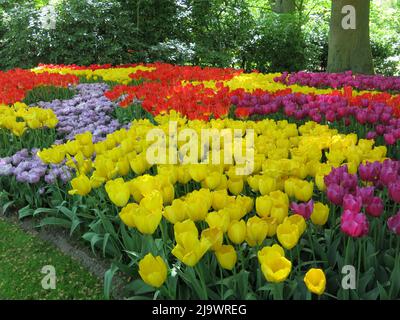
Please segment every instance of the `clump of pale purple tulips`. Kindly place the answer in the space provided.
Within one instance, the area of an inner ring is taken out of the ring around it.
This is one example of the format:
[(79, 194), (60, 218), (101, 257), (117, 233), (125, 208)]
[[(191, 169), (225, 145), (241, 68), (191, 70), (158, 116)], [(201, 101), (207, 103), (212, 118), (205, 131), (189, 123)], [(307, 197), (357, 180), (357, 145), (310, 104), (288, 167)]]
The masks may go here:
[(66, 100), (55, 100), (51, 102), (41, 102), (37, 104), (41, 107), (52, 109), (55, 113), (59, 121), (56, 129), (59, 136), (65, 140), (72, 140), (78, 134), (88, 131), (92, 132), (94, 142), (97, 142), (105, 138), (106, 135), (115, 131), (120, 128), (120, 123), (110, 115), (117, 106), (103, 95), (110, 87), (106, 84), (96, 83), (94, 84), (80, 84), (76, 87), (77, 93), (72, 99)]
[[(40, 102), (36, 104), (43, 108), (49, 108), (53, 110), (58, 118), (59, 122), (56, 128), (59, 139), (54, 142), (54, 144), (60, 144), (73, 139), (76, 134), (83, 133), (89, 130), (93, 135), (93, 141), (96, 142), (103, 140), (107, 134), (111, 133), (122, 127), (116, 119), (112, 118), (111, 114), (116, 106), (104, 96), (104, 92), (109, 89), (108, 84), (81, 84), (76, 87), (77, 93), (72, 99), (64, 100), (55, 100), (51, 102)], [(73, 175), (70, 168), (63, 163), (58, 165), (49, 165), (45, 164), (36, 156), (37, 149), (28, 150), (24, 149), (10, 157), (4, 158), (0, 158), (0, 176), (15, 176), (16, 181), (31, 184), (36, 184), (43, 178), (47, 184), (52, 184), (59, 180), (65, 183), (71, 180)]]
[(71, 179), (72, 175), (71, 169), (62, 164), (48, 166), (39, 159), (36, 154), (39, 149), (33, 149), (29, 151), (27, 149), (23, 149), (14, 154), (13, 156), (0, 159), (0, 176), (15, 176), (16, 181), (23, 183), (34, 184), (38, 183), (43, 177), (46, 183), (50, 184), (54, 183), (58, 178), (64, 183), (68, 182)]

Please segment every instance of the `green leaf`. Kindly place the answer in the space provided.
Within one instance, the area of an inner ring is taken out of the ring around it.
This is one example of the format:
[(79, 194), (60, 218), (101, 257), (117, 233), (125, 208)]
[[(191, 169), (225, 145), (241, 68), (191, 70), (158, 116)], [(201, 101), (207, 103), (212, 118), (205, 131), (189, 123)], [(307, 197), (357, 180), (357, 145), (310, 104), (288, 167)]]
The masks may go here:
[(380, 300), (388, 300), (389, 298), (388, 294), (383, 286), (378, 282), (377, 281), (377, 286), (379, 290), (379, 296)]
[(104, 295), (106, 300), (109, 300), (111, 296), (112, 282), (113, 278), (115, 274), (118, 270), (118, 267), (114, 264), (112, 264), (110, 269), (105, 272), (104, 277)]
[(390, 295), (389, 298), (395, 299), (399, 298), (400, 290), (400, 265), (399, 261), (396, 261), (395, 267), (394, 267), (390, 277), (390, 292), (389, 290)]
[(51, 225), (60, 226), (66, 228), (70, 228), (72, 223), (71, 222), (71, 221), (61, 218), (51, 217), (47, 217), (43, 219), (42, 219), (38, 226), (38, 227), (42, 227), (47, 225)]
[(71, 224), (70, 233), (70, 237), (73, 234), (76, 229), (80, 224), (81, 222), (78, 218), (74, 218)]
[(374, 268), (370, 268), (368, 271), (364, 272), (360, 278), (359, 277), (359, 281), (357, 285), (357, 289), (361, 297), (366, 293), (366, 290), (369, 283), (374, 280), (375, 273), (375, 269)]
[(332, 244), (328, 246), (327, 251), (327, 257), (329, 265), (333, 268), (336, 265), (337, 261), (337, 257), (338, 247), (340, 243), (341, 238), (339, 237), (335, 239)]
[(139, 279), (137, 279), (127, 285), (125, 289), (131, 291), (136, 295), (139, 295), (154, 292), (155, 290), (156, 289), (146, 284), (143, 280)]
[(48, 208), (39, 208), (34, 211), (33, 216), (36, 216), (42, 213), (50, 214), (55, 215), (57, 214), (57, 210), (56, 209)]
[(106, 249), (110, 236), (109, 232), (108, 234), (107, 232), (104, 236), (103, 241), (103, 255), (105, 258), (106, 254)]
[(34, 210), (29, 207), (29, 205), (19, 210), (18, 213), (19, 219), (22, 219), (29, 216), (32, 216), (34, 212)]
[(2, 212), (3, 216), (7, 211), (10, 206), (14, 204), (15, 201), (10, 201), (8, 202), (2, 206), (1, 214)]

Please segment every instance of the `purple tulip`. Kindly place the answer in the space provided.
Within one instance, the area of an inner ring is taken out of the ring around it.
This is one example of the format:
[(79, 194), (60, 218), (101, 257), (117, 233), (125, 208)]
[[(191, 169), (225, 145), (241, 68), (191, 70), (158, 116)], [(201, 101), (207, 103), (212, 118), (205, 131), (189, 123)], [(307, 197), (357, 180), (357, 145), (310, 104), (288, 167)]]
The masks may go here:
[(341, 228), (342, 232), (352, 237), (356, 237), (356, 238), (364, 236), (368, 234), (369, 227), (369, 223), (365, 215), (360, 212), (356, 213), (349, 210), (345, 210), (341, 217)]
[(312, 199), (306, 203), (298, 203), (292, 202), (290, 206), (291, 210), (296, 214), (298, 214), (304, 217), (306, 220), (309, 219), (314, 209), (314, 203)]
[(368, 186), (370, 187), (361, 187), (363, 188), (357, 187), (356, 190), (356, 195), (357, 197), (361, 197), (363, 205), (367, 205), (371, 202), (374, 195), (374, 189), (376, 189), (372, 186)]
[(389, 195), (392, 200), (398, 203), (400, 203), (400, 182), (395, 182), (397, 183), (391, 183), (388, 187)]
[(378, 197), (373, 197), (373, 198), (369, 204), (367, 205), (365, 209), (367, 214), (371, 215), (369, 216), (377, 217), (381, 216), (384, 210), (384, 205), (382, 199)]
[(397, 214), (389, 218), (387, 221), (388, 228), (393, 232), (398, 235), (400, 235), (400, 210)]
[(356, 213), (361, 211), (362, 205), (362, 198), (360, 197), (354, 196), (351, 194), (346, 194), (343, 198), (343, 209), (345, 210), (349, 210)]
[(327, 196), (329, 200), (330, 201), (336, 205), (342, 205), (344, 194), (345, 196), (345, 190), (340, 186), (336, 184), (332, 184), (327, 187)]

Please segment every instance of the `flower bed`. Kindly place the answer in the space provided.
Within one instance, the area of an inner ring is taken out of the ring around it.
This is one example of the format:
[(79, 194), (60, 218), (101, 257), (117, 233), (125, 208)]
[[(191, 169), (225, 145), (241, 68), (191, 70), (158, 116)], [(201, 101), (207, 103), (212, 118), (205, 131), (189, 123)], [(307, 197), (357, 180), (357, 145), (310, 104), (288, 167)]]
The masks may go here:
[[(41, 226), (50, 225), (66, 228), (86, 241), (96, 253), (114, 260), (106, 277), (105, 294), (109, 298), (112, 276), (118, 269), (131, 276), (133, 281), (127, 287), (128, 295), (135, 298), (260, 299), (355, 299), (400, 298), (400, 166), (398, 161), (400, 133), (400, 99), (396, 92), (397, 79), (358, 77), (347, 74), (324, 77), (318, 74), (280, 75), (244, 74), (241, 70), (176, 66), (158, 63), (149, 65), (109, 66), (41, 66), (33, 71), (9, 71), (28, 74), (32, 77), (69, 77), (74, 96), (65, 100), (35, 101), (34, 106), (22, 105), (10, 98), (2, 112), (14, 118), (14, 127), (0, 117), (3, 138), (0, 150), (0, 200), (3, 207), (17, 209), (20, 218), (32, 217), (39, 220)], [(350, 270), (349, 276), (356, 285), (351, 291), (344, 284), (345, 270)], [(39, 130), (52, 130), (51, 143), (45, 142)], [(211, 141), (199, 139), (203, 132), (212, 132)], [(250, 172), (241, 170), (249, 164), (248, 159), (252, 159)], [(100, 83), (77, 84), (79, 79)], [(16, 144), (18, 152), (8, 152)], [(15, 129), (23, 126), (24, 132)]]

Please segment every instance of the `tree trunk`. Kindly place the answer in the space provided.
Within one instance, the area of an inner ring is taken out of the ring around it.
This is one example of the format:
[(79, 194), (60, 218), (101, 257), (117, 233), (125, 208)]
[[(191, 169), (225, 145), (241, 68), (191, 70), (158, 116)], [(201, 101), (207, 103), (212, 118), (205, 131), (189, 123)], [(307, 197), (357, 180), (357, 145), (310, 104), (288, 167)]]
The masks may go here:
[[(374, 74), (373, 67), (369, 30), (369, 24), (370, 0), (332, 0), (331, 17), (329, 37), (328, 72), (343, 72), (351, 69), (355, 73)], [(349, 29), (349, 19), (352, 19), (348, 11), (342, 12), (342, 8), (347, 5), (353, 6), (355, 10), (355, 25)]]
[(293, 13), (295, 10), (295, 0), (270, 0), (271, 7), (274, 12), (279, 13)]

